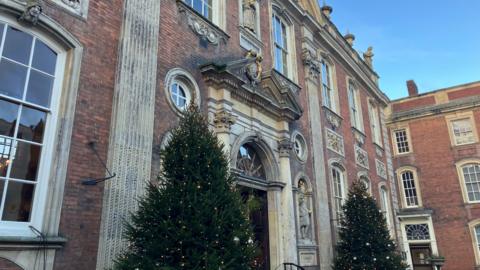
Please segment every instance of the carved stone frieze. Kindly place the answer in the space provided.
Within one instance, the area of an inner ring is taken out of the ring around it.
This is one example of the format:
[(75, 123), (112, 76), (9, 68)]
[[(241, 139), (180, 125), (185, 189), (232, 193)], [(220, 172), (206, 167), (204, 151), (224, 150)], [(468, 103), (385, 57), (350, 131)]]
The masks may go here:
[(315, 79), (319, 77), (320, 71), (320, 61), (315, 57), (315, 53), (308, 49), (304, 49), (302, 55), (303, 64), (309, 68), (309, 75), (313, 78)]
[(344, 144), (343, 137), (332, 130), (328, 129), (326, 129), (327, 149), (328, 149), (340, 155), (344, 156), (345, 151), (344, 150)]
[(386, 180), (387, 178), (387, 172), (385, 163), (377, 159), (376, 160), (376, 169), (377, 175)]
[(366, 151), (361, 148), (357, 146), (355, 146), (355, 156), (356, 164), (364, 168), (369, 169), (369, 165), (368, 154)]
[(194, 33), (198, 35), (201, 39), (205, 40), (213, 45), (219, 45), (222, 40), (225, 44), (228, 37), (224, 32), (217, 27), (212, 24), (212, 23), (196, 13), (191, 7), (186, 4), (181, 0), (177, 0), (177, 2), (179, 13), (184, 14), (185, 17), (189, 26)]
[(30, 23), (35, 26), (38, 22), (39, 18), (43, 11), (43, 2), (40, 0), (28, 0), (26, 3), (25, 9), (22, 14), (19, 18), (19, 21)]
[(230, 129), (233, 124), (235, 124), (237, 117), (235, 116), (231, 113), (223, 109), (215, 113), (214, 119), (213, 122), (218, 133), (219, 132), (230, 132)]
[(358, 145), (361, 146), (365, 143), (365, 141), (366, 137), (364, 133), (363, 133), (357, 129), (353, 127), (352, 126), (352, 131), (355, 139)]
[(79, 10), (81, 6), (81, 1), (79, 0), (62, 0), (63, 3), (72, 8), (76, 10)]
[(342, 119), (340, 116), (333, 112), (329, 109), (325, 107), (324, 106), (325, 112), (325, 114), (327, 122), (328, 122), (333, 130), (334, 130), (338, 129), (341, 125), (342, 121)]

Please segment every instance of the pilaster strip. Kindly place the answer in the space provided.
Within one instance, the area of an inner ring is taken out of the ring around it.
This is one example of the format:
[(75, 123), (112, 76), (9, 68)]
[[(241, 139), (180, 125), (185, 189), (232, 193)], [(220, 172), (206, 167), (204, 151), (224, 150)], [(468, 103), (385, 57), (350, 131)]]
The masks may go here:
[(119, 53), (116, 82), (114, 96), (109, 150), (108, 157), (110, 166), (117, 176), (105, 183), (102, 218), (97, 265), (97, 270), (110, 269), (116, 256), (126, 247), (126, 241), (122, 238), (124, 229), (123, 224), (124, 219), (129, 217), (129, 213), (137, 209), (137, 198), (144, 193), (146, 183), (150, 179), (155, 106), (154, 106), (156, 86), (157, 58), (160, 18), (160, 0), (125, 0), (123, 8), (123, 21), (122, 30), (118, 53)]

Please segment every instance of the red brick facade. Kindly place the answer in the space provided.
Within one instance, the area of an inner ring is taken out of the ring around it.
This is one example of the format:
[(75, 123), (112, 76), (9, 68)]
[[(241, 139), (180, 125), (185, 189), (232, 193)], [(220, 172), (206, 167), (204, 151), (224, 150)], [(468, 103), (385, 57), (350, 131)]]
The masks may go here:
[[(435, 234), (435, 240), (431, 234), (432, 242), (430, 246), (435, 249), (434, 245), (438, 246), (438, 255), (446, 257), (445, 266), (441, 269), (454, 270), (474, 269), (480, 263), (475, 257), (474, 251), (478, 247), (473, 230), (468, 226), (480, 218), (480, 207), (478, 203), (466, 201), (464, 183), (456, 165), (466, 160), (477, 162), (480, 155), (480, 146), (477, 134), (480, 127), (480, 109), (477, 102), (480, 97), (480, 83), (474, 83), (423, 94), (419, 97), (410, 97), (392, 102), (389, 127), (394, 149), (397, 146), (394, 131), (401, 129), (408, 129), (411, 152), (403, 154), (398, 151), (394, 159), (394, 166), (397, 171), (408, 166), (415, 168), (417, 175), (422, 204), (412, 214), (412, 209), (407, 209), (404, 203), (400, 211), (400, 217), (404, 226), (415, 220), (421, 220), (420, 215), (431, 216), (433, 227), (429, 229)], [(462, 145), (455, 145), (451, 122), (457, 119), (470, 119), (471, 132), (465, 133), (475, 137), (470, 143)], [(400, 197), (404, 196), (401, 176), (397, 175)], [(421, 100), (435, 101), (427, 105)]]

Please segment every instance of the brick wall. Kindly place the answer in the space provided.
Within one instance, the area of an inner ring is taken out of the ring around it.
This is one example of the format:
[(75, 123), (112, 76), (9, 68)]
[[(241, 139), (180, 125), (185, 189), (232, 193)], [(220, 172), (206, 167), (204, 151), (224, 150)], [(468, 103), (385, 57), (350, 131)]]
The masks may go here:
[(10, 261), (9, 260), (0, 258), (0, 270), (23, 270), (22, 268)]

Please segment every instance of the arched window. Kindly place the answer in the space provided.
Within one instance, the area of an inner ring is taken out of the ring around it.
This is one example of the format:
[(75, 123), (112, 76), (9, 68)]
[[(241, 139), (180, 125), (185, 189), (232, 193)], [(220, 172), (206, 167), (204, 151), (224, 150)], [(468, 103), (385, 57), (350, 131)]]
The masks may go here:
[(367, 177), (363, 176), (362, 175), (359, 179), (360, 181), (366, 189), (368, 193), (371, 193), (371, 186), (370, 181)]
[(0, 118), (0, 231), (15, 230), (24, 225), (33, 224), (35, 220), (41, 219), (44, 213), (41, 203), (45, 198), (47, 183), (49, 177), (53, 148), (55, 128), (61, 91), (62, 79), (65, 62), (65, 57), (62, 50), (57, 46), (8, 23), (0, 22)]
[(479, 265), (480, 263), (480, 221), (479, 219), (471, 221), (468, 225), (469, 225), (474, 252), (477, 265)]
[(466, 195), (468, 202), (480, 202), (480, 163), (471, 163), (462, 166), (461, 169), (464, 184), (466, 192)]
[(236, 168), (241, 171), (244, 176), (253, 177), (265, 180), (266, 178), (265, 169), (263, 164), (261, 158), (256, 151), (250, 144), (245, 144), (241, 146), (237, 155), (237, 161)]
[(342, 207), (345, 201), (346, 197), (346, 186), (344, 174), (344, 171), (340, 168), (334, 165), (331, 169), (331, 174), (333, 185), (334, 204), (335, 208), (337, 222), (338, 221), (342, 218), (343, 212)]
[(419, 206), (419, 197), (417, 191), (416, 183), (414, 174), (413, 172), (408, 170), (401, 173), (401, 180), (403, 189), (403, 193), (406, 207), (415, 207)]

